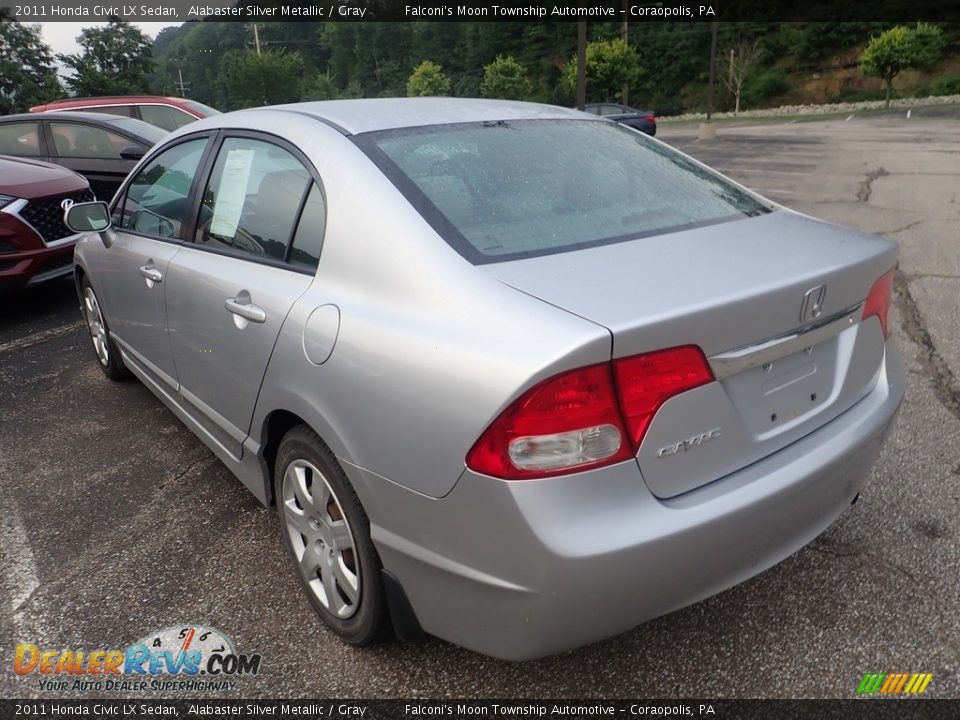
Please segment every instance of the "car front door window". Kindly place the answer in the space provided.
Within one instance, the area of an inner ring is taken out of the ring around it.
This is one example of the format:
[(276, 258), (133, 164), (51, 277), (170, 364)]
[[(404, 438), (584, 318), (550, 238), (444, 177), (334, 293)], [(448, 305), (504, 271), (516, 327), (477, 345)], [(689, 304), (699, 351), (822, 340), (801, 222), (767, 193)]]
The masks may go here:
[(159, 155), (140, 171), (129, 185), (121, 215), (121, 227), (138, 233), (163, 238), (177, 238), (186, 216), (189, 193), (207, 142), (207, 138), (198, 138), (177, 145)]

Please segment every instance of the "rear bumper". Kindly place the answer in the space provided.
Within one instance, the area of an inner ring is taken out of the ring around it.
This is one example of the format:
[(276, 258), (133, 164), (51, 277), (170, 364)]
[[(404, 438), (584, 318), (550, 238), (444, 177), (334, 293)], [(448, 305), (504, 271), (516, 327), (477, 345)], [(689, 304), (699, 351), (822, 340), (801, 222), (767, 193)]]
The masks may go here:
[(650, 493), (633, 461), (583, 474), (526, 482), (506, 482), (466, 472), (446, 498), (429, 499), (351, 466), (347, 468), (356, 486), (363, 486), (374, 538), (385, 568), (400, 582), (424, 631), (479, 652), (511, 660), (531, 659), (583, 645), (624, 632), (645, 621), (710, 596), (743, 581), (791, 555), (830, 526), (861, 489), (904, 395), (904, 370), (891, 342), (876, 387), (858, 404), (819, 430), (761, 461), (713, 483), (668, 500), (659, 500)]

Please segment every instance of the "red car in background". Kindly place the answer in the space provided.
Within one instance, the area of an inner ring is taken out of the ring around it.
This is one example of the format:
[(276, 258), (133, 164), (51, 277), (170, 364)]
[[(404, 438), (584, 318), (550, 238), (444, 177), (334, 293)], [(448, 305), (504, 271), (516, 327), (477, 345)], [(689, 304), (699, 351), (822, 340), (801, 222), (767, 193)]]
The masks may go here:
[(221, 113), (218, 110), (186, 98), (141, 95), (143, 96), (114, 96), (79, 98), (66, 98), (30, 108), (30, 112), (44, 112), (58, 110), (79, 110), (105, 113), (138, 119), (169, 131), (173, 131), (193, 121)]
[(0, 155), (0, 294), (5, 292), (73, 274), (73, 252), (78, 236), (66, 227), (63, 221), (64, 211), (70, 202), (77, 203), (92, 201), (94, 197), (85, 178), (69, 170), (44, 162)]

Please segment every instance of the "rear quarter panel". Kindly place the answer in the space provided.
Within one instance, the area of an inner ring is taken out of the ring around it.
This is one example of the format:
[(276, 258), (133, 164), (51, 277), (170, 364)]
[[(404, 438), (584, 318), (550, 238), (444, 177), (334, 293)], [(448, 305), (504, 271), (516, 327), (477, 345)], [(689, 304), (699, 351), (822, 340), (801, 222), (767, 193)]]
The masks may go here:
[[(608, 330), (510, 288), (466, 262), (443, 241), (369, 160), (347, 139), (313, 120), (292, 118), (287, 137), (296, 138), (323, 178), (328, 210), (324, 243), (317, 275), (284, 324), (265, 378), (253, 423), (254, 433), (274, 410), (288, 410), (307, 420), (340, 459), (428, 496), (439, 497), (448, 493), (464, 470), (464, 456), (488, 424), (524, 388), (562, 370), (610, 359), (611, 342)], [(328, 337), (307, 339), (336, 344), (328, 360), (318, 365), (308, 360), (304, 348), (306, 320), (316, 308), (332, 304), (339, 309), (339, 328), (323, 331)]]

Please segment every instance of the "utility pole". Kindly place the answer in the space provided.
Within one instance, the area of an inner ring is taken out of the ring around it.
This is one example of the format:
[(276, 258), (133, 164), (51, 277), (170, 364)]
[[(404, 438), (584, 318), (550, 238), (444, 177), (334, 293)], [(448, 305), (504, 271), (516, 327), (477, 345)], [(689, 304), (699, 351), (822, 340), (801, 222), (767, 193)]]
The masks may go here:
[(260, 56), (261, 54), (261, 46), (259, 37), (258, 26), (257, 22), (252, 24), (254, 38), (254, 42), (257, 55)]
[(735, 50), (734, 48), (730, 48), (730, 53), (728, 75), (728, 79), (727, 83), (728, 87), (732, 88), (734, 84), (734, 72)]
[(576, 87), (576, 106), (578, 110), (584, 110), (586, 102), (586, 22), (577, 21), (577, 64)]
[(714, 90), (716, 71), (716, 64), (717, 42), (718, 24), (715, 20), (711, 22), (711, 43), (709, 72), (706, 119), (710, 123), (713, 109)]
[(718, 23), (714, 20), (711, 24), (711, 42), (710, 55), (709, 78), (707, 97), (707, 103), (706, 122), (700, 124), (699, 129), (698, 139), (702, 141), (708, 141), (716, 138), (716, 129), (712, 120), (714, 89), (716, 74), (716, 63), (717, 43)]
[[(623, 22), (622, 20), (621, 35), (622, 39), (625, 45), (629, 45), (629, 24), (627, 19), (628, 17), (628, 0), (623, 0), (622, 4)], [(628, 84), (625, 82), (622, 87), (622, 97), (621, 101), (623, 105), (628, 105)]]
[(172, 60), (176, 63), (178, 70), (178, 91), (181, 97), (186, 97), (187, 84), (183, 80), (182, 68), (183, 60), (180, 58), (175, 58)]

